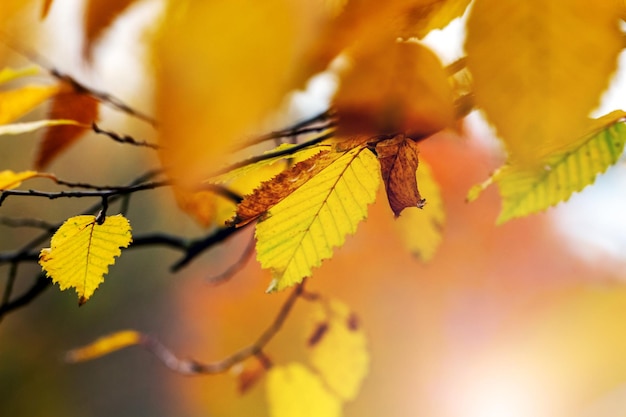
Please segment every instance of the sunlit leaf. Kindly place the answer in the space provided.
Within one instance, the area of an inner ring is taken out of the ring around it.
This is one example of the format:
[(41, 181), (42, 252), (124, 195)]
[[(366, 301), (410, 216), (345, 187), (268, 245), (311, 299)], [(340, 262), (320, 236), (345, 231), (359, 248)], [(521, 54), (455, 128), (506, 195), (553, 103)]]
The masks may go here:
[(141, 333), (131, 330), (123, 330), (99, 338), (93, 342), (85, 346), (71, 350), (66, 353), (65, 360), (72, 363), (92, 360), (130, 346), (139, 344), (142, 339)]
[[(29, 85), (11, 90), (4, 91), (0, 91), (0, 125), (10, 123), (18, 119), (38, 106), (51, 97), (58, 93), (59, 89), (58, 85), (40, 86)], [(72, 118), (70, 117), (58, 117), (61, 118)]]
[(171, 2), (155, 49), (157, 56), (157, 109), (161, 144), (165, 148), (159, 153), (164, 164), (171, 169), (172, 177), (188, 183), (196, 183), (205, 179), (225, 162), (225, 156), (237, 142), (259, 129), (259, 125), (281, 102), (286, 94), (295, 87), (294, 76), (299, 57), (315, 33), (318, 0), (306, 0), (295, 2), (288, 0), (219, 0), (213, 1), (193, 0), (186, 2)]
[(504, 166), (493, 174), (491, 178), (471, 190), (468, 199), (476, 198), (482, 190), (494, 182), (498, 184), (503, 201), (498, 223), (502, 223), (511, 219), (542, 211), (561, 202), (568, 200), (572, 194), (593, 183), (598, 175), (617, 162), (623, 150), (626, 139), (626, 124), (622, 123), (626, 114), (620, 110), (593, 121), (590, 133), (577, 140), (567, 152), (555, 154), (544, 160), (542, 167), (532, 170), (512, 164)]
[(267, 374), (266, 393), (270, 417), (291, 417), (295, 416), (308, 417), (340, 417), (342, 404), (339, 398), (328, 392), (320, 378), (314, 373), (301, 364), (293, 363), (286, 366), (274, 366)]
[(359, 44), (359, 48), (351, 51), (349, 67), (341, 74), (340, 84), (334, 102), (339, 118), (339, 132), (348, 135), (356, 134), (373, 135), (404, 133), (408, 136), (415, 138), (424, 137), (452, 125), (454, 115), (452, 94), (446, 73), (437, 57), (426, 47), (414, 41), (398, 42), (392, 37), (385, 37), (372, 44)]
[(310, 276), (313, 268), (319, 266), (322, 260), (332, 256), (333, 248), (343, 244), (347, 235), (355, 232), (358, 224), (367, 216), (367, 206), (375, 200), (380, 179), (377, 159), (369, 150), (362, 148), (353, 148), (338, 157), (301, 186), (268, 210), (256, 227), (257, 257), (263, 268), (272, 269), (273, 279), (268, 291), (279, 290), (301, 282), (303, 278)]
[(419, 148), (416, 142), (409, 138), (403, 135), (399, 135), (394, 138), (383, 140), (377, 143), (375, 148), (381, 167), (382, 178), (384, 182), (389, 203), (396, 217), (406, 208), (415, 207), (422, 208), (425, 200), (421, 197), (416, 179), (416, 173), (419, 161), (418, 160)]
[[(361, 327), (357, 316), (344, 304), (336, 300), (330, 300), (326, 303), (318, 303), (312, 317), (313, 329), (310, 333), (314, 336), (318, 335), (316, 339), (309, 338), (309, 355), (312, 366), (330, 389), (344, 401), (354, 400), (359, 392), (363, 380), (368, 373), (370, 360), (365, 333)], [(318, 331), (324, 329), (323, 333)], [(320, 328), (320, 323), (324, 325)]]
[(616, 69), (617, 57), (623, 46), (623, 35), (619, 28), (618, 10), (614, 1), (590, 2), (583, 0), (537, 0), (510, 2), (495, 0), (476, 0), (467, 24), (467, 64), (473, 78), (476, 104), (484, 110), (489, 121), (494, 124), (499, 135), (505, 143), (511, 160), (517, 164), (535, 167), (543, 157), (563, 150), (585, 129), (588, 115), (598, 104), (602, 93), (607, 87), (611, 76)]
[(432, 174), (430, 167), (422, 160), (417, 171), (417, 182), (426, 202), (422, 209), (410, 208), (404, 211), (395, 221), (396, 229), (408, 249), (417, 257), (423, 261), (428, 261), (432, 259), (443, 239), (442, 232), (446, 216), (440, 189)]
[(91, 58), (92, 51), (94, 43), (101, 37), (103, 33), (135, 0), (88, 0), (86, 5), (83, 26), (85, 41), (83, 51), (84, 57)]
[(79, 298), (79, 304), (84, 304), (104, 280), (103, 276), (108, 272), (108, 267), (115, 262), (115, 258), (121, 254), (120, 248), (128, 247), (132, 240), (130, 223), (123, 215), (107, 216), (102, 224), (98, 224), (96, 216), (82, 215), (68, 219), (57, 231), (51, 239), (51, 247), (42, 249), (39, 262), (48, 276), (64, 290), (71, 287), (75, 288)]
[(3, 68), (0, 72), (0, 84), (8, 82), (18, 78), (35, 75), (39, 73), (40, 69), (36, 66), (30, 66), (26, 67), (15, 69), (9, 67)]
[(91, 126), (98, 119), (98, 101), (90, 95), (79, 92), (71, 91), (65, 91), (55, 96), (48, 114), (50, 119), (71, 119), (76, 121), (77, 125), (62, 125), (49, 127), (43, 137), (38, 150), (35, 163), (35, 167), (40, 170), (44, 168), (52, 162), (56, 157), (79, 139)]
[(14, 172), (9, 170), (0, 171), (0, 190), (7, 190), (19, 187), (22, 181), (35, 177), (36, 177), (40, 174), (36, 171), (32, 171)]
[(40, 120), (31, 122), (15, 123), (3, 125), (0, 125), (0, 135), (17, 135), (32, 132), (43, 128), (52, 126), (69, 125), (73, 125), (75, 126), (81, 124), (76, 121), (72, 120), (61, 120), (58, 119), (54, 120)]

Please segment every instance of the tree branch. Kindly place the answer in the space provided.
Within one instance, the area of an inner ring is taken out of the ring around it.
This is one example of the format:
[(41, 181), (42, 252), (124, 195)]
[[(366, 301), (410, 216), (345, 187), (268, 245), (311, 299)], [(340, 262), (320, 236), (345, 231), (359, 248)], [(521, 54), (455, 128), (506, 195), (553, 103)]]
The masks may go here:
[(298, 299), (303, 294), (305, 280), (294, 288), (279, 310), (273, 321), (257, 339), (254, 343), (217, 362), (209, 363), (204, 363), (191, 359), (182, 359), (178, 357), (154, 337), (147, 335), (142, 335), (139, 345), (148, 350), (153, 354), (167, 367), (176, 372), (188, 375), (215, 374), (224, 372), (228, 370), (233, 366), (253, 356), (259, 356), (264, 357), (263, 350), (266, 346), (275, 336), (279, 332), (289, 315)]

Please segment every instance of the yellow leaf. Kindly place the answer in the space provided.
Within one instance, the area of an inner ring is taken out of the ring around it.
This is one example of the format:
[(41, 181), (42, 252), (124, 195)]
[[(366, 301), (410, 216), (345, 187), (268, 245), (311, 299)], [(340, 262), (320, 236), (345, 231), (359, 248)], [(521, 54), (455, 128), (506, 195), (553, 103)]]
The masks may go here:
[(426, 197), (426, 203), (422, 209), (410, 208), (404, 211), (395, 221), (395, 227), (408, 249), (417, 257), (423, 261), (428, 261), (432, 259), (442, 241), (442, 230), (446, 216), (439, 187), (433, 176), (430, 168), (422, 159), (416, 174), (418, 185), (422, 195)]
[(337, 158), (290, 195), (269, 209), (263, 220), (256, 225), (257, 257), (263, 268), (270, 268), (273, 273), (273, 279), (268, 291), (280, 290), (298, 283), (304, 278), (311, 275), (311, 269), (320, 265), (322, 260), (331, 257), (334, 247), (340, 246), (344, 243), (346, 235), (354, 233), (360, 221), (367, 217), (367, 206), (374, 201), (380, 181), (378, 161), (370, 151), (364, 148), (354, 148), (342, 154), (338, 153)]
[(39, 73), (39, 67), (34, 66), (24, 67), (25, 68), (14, 69), (9, 67), (3, 68), (0, 72), (0, 84), (6, 83), (15, 79), (27, 76), (35, 75)]
[(435, 29), (442, 29), (448, 25), (454, 19), (462, 16), (472, 0), (439, 0), (434, 2), (426, 3), (418, 2), (403, 15), (406, 20), (406, 29), (400, 31), (399, 36), (406, 38), (412, 37), (423, 38), (431, 31)]
[(85, 42), (82, 55), (90, 60), (94, 43), (100, 38), (105, 30), (113, 23), (115, 19), (125, 11), (135, 0), (89, 0), (86, 5), (83, 26), (85, 38)]
[(304, 0), (296, 2), (289, 0), (217, 0), (211, 1), (193, 0), (184, 2), (171, 2), (155, 48), (157, 56), (157, 110), (163, 150), (159, 153), (164, 165), (171, 169), (172, 176), (186, 183), (194, 184), (203, 180), (224, 162), (224, 156), (233, 149), (235, 143), (259, 128), (259, 124), (279, 105), (286, 94), (295, 87), (294, 73), (301, 54), (315, 33), (318, 0)]
[(286, 366), (276, 366), (270, 369), (267, 375), (266, 393), (269, 409), (270, 417), (339, 417), (341, 413), (342, 403), (337, 397), (327, 391), (319, 377), (304, 366), (297, 363), (292, 363)]
[(131, 330), (123, 330), (99, 338), (93, 342), (85, 346), (79, 348), (73, 349), (67, 353), (65, 357), (66, 361), (74, 363), (86, 361), (98, 358), (113, 352), (130, 346), (139, 344), (142, 339), (141, 333)]
[(40, 170), (44, 168), (49, 164), (61, 153), (80, 138), (91, 126), (98, 119), (98, 101), (93, 97), (82, 92), (77, 92), (65, 86), (68, 89), (55, 96), (49, 111), (49, 117), (52, 119), (71, 119), (76, 121), (75, 125), (68, 125), (50, 126), (45, 133), (42, 139), (36, 156), (35, 167)]
[(369, 371), (370, 359), (366, 344), (366, 337), (355, 314), (344, 304), (336, 300), (330, 300), (325, 303), (317, 303), (310, 323), (314, 326), (310, 329), (308, 341), (310, 361), (313, 367), (329, 389), (344, 401), (354, 400), (359, 392), (363, 380)]
[(13, 90), (3, 91), (0, 92), (0, 125), (6, 124), (18, 119), (38, 106), (46, 100), (58, 93), (59, 89), (58, 85), (46, 86), (36, 86), (32, 85), (18, 88)]
[(506, 164), (493, 173), (486, 181), (471, 188), (467, 197), (468, 201), (474, 201), (483, 190), (492, 184), (497, 183), (503, 200), (502, 209), (497, 222), (503, 223), (511, 219), (542, 211), (560, 202), (567, 201), (573, 193), (581, 190), (594, 182), (596, 177), (617, 162), (623, 150), (626, 139), (626, 126), (624, 122), (626, 112), (615, 111), (592, 121), (587, 134), (572, 143), (569, 149), (561, 153), (557, 153), (544, 159), (542, 168), (530, 169), (513, 164)]
[(384, 37), (371, 44), (361, 44), (350, 53), (351, 62), (348, 69), (341, 74), (340, 83), (334, 102), (339, 118), (339, 135), (375, 135), (403, 133), (414, 139), (429, 135), (451, 125), (454, 118), (453, 98), (447, 75), (435, 54), (426, 47), (414, 41), (398, 42), (394, 37)]
[(123, 215), (107, 216), (103, 224), (98, 224), (95, 216), (81, 215), (69, 219), (56, 231), (51, 240), (51, 247), (42, 249), (39, 262), (47, 276), (51, 277), (54, 283), (58, 283), (62, 291), (73, 286), (79, 297), (79, 305), (83, 304), (91, 297), (95, 290), (103, 281), (103, 277), (108, 271), (108, 267), (115, 262), (115, 258), (121, 254), (120, 248), (126, 248), (132, 240), (130, 223)]
[(585, 129), (589, 113), (596, 107), (616, 68), (617, 57), (623, 46), (623, 36), (618, 23), (619, 12), (614, 1), (590, 2), (586, 0), (530, 0), (524, 1), (476, 0), (467, 24), (467, 64), (473, 78), (476, 104), (482, 108), (506, 145), (510, 160), (518, 165), (535, 167), (543, 157), (566, 148)]
[(0, 171), (0, 190), (7, 190), (19, 187), (22, 181), (35, 177), (39, 176), (39, 173), (35, 171), (24, 171), (16, 173), (10, 170)]
[(51, 126), (68, 125), (80, 125), (78, 121), (70, 120), (57, 119), (55, 120), (42, 120), (30, 122), (8, 124), (6, 125), (0, 125), (0, 135), (17, 135), (27, 133), (47, 127)]

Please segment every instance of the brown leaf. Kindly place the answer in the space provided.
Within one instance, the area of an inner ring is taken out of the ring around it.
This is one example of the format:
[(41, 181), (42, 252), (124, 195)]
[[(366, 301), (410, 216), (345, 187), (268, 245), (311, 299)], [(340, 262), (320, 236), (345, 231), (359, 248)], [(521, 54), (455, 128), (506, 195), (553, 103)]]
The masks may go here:
[(89, 60), (92, 56), (93, 48), (94, 43), (101, 37), (105, 30), (112, 24), (114, 20), (128, 8), (135, 0), (89, 0), (85, 8), (84, 25), (85, 42), (83, 50), (83, 56)]
[(343, 153), (327, 151), (322, 151), (312, 157), (294, 165), (289, 169), (283, 172), (272, 179), (263, 183), (251, 194), (245, 197), (243, 201), (238, 205), (236, 215), (230, 223), (239, 227), (244, 225), (256, 219), (300, 187), (342, 155)]
[[(89, 95), (71, 90), (63, 92), (54, 97), (49, 113), (49, 119), (70, 119), (87, 126), (91, 125), (98, 118), (98, 101)], [(36, 170), (41, 170), (45, 167), (64, 150), (80, 138), (80, 136), (89, 129), (83, 126), (65, 125), (52, 126), (47, 129), (42, 141), (39, 146), (35, 164)]]
[(250, 363), (245, 364), (243, 368), (236, 370), (237, 386), (239, 394), (245, 394), (251, 390), (261, 379), (267, 371), (266, 367), (259, 361), (255, 361)]
[(409, 207), (415, 207), (422, 208), (425, 203), (418, 190), (416, 176), (418, 161), (419, 148), (416, 142), (409, 138), (403, 135), (399, 135), (393, 138), (384, 140), (377, 143), (375, 148), (381, 165), (381, 171), (386, 190), (389, 203), (395, 215), (399, 216), (403, 209)]

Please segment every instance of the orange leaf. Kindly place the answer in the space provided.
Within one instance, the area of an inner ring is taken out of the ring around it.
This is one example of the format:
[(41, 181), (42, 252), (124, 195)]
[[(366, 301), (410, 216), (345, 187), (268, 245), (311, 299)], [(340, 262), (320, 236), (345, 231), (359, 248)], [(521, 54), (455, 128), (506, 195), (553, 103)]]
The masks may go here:
[(85, 42), (83, 50), (83, 56), (88, 59), (92, 59), (93, 47), (94, 43), (101, 37), (104, 32), (114, 21), (121, 14), (135, 1), (133, 0), (89, 0), (85, 10), (84, 22)]
[[(94, 98), (86, 94), (73, 91), (66, 91), (59, 94), (54, 98), (49, 114), (50, 119), (71, 119), (82, 125), (90, 125), (98, 118), (98, 101)], [(40, 145), (36, 159), (35, 166), (39, 171), (45, 167), (64, 150), (77, 140), (89, 129), (83, 126), (64, 125), (52, 126), (48, 128)]]
[(423, 207), (425, 200), (421, 198), (417, 185), (416, 176), (418, 161), (419, 148), (415, 141), (402, 135), (389, 139), (376, 143), (376, 150), (381, 166), (381, 171), (386, 190), (389, 203), (395, 215), (399, 216), (403, 209), (409, 207)]
[(351, 66), (341, 76), (341, 83), (334, 101), (340, 121), (339, 132), (346, 135), (361, 134), (370, 136), (375, 135), (404, 133), (414, 138), (427, 136), (453, 124), (454, 109), (451, 89), (445, 72), (438, 58), (427, 47), (415, 42), (399, 42), (389, 36), (377, 40), (375, 44), (361, 44), (351, 54)]
[(48, 14), (50, 8), (53, 2), (53, 0), (44, 0), (42, 7), (41, 16), (41, 18), (42, 20), (46, 18)]

